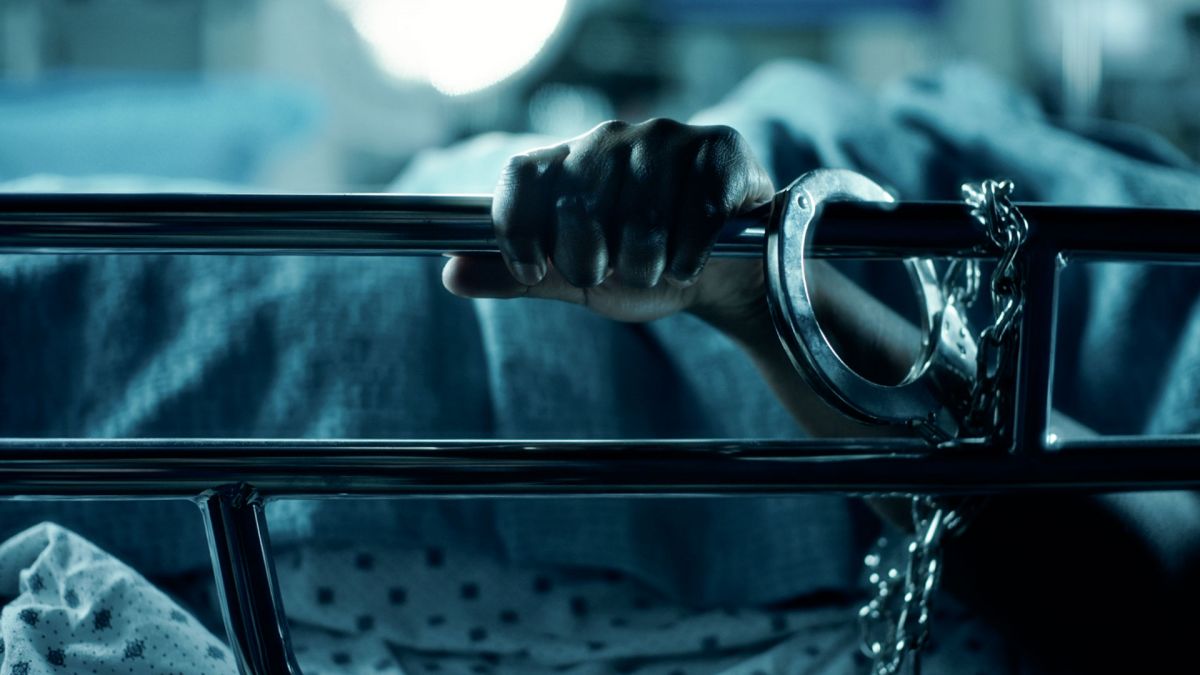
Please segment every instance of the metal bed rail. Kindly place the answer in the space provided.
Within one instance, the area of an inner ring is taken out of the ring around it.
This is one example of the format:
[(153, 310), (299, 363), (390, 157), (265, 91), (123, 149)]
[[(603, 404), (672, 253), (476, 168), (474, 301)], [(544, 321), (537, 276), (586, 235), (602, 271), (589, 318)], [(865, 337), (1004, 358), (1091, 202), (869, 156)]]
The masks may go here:
[[(236, 194), (0, 194), (0, 251), (12, 253), (114, 253), (440, 255), (446, 253), (495, 253), (490, 197), (478, 195)], [(827, 205), (814, 245), (814, 257), (879, 258), (994, 255), (990, 240), (969, 224), (966, 207), (959, 202), (910, 202), (882, 205), (847, 202)], [(1075, 258), (1173, 261), (1200, 261), (1200, 212), (1173, 209), (1082, 207), (1020, 203), (1021, 210), (1035, 226), (1030, 244)], [(768, 204), (729, 223), (714, 250), (714, 255), (753, 257), (763, 254), (763, 230), (772, 208)]]
[(0, 498), (56, 499), (190, 499), (230, 485), (251, 485), (260, 498), (323, 499), (327, 498), (452, 495), (496, 496), (617, 494), (630, 495), (727, 495), (804, 493), (965, 495), (1002, 492), (1089, 491), (1169, 489), (1200, 485), (1200, 437), (1100, 437), (1059, 441), (1042, 451), (1013, 454), (1005, 447), (967, 442), (932, 448), (916, 438), (771, 441), (756, 440), (458, 441), (454, 440), (356, 441), (338, 440), (36, 439), (0, 439)]
[[(1200, 436), (1159, 439), (1116, 437), (1064, 439), (1048, 438), (1058, 275), (1067, 261), (1120, 259), (1153, 262), (1200, 262), (1200, 212), (1020, 205), (1031, 225), (1022, 253), (1030, 289), (1021, 331), (1010, 435), (995, 440), (954, 442), (935, 449), (914, 438), (826, 440), (522, 441), (436, 440), (373, 441), (0, 439), (0, 498), (188, 498), (203, 511), (227, 633), (242, 674), (298, 673), (271, 556), (263, 503), (270, 499), (419, 495), (684, 494), (722, 495), (811, 492), (858, 494), (954, 494), (1075, 489), (1097, 491), (1200, 487)], [(327, 195), (0, 195), (0, 251), (11, 253), (141, 253), (425, 255), (496, 252), (487, 196)], [(962, 203), (908, 202), (885, 208), (860, 204), (830, 204), (814, 241), (814, 256), (868, 258), (996, 256), (990, 241), (971, 225)], [(716, 247), (715, 255), (762, 256), (768, 207), (731, 224)]]

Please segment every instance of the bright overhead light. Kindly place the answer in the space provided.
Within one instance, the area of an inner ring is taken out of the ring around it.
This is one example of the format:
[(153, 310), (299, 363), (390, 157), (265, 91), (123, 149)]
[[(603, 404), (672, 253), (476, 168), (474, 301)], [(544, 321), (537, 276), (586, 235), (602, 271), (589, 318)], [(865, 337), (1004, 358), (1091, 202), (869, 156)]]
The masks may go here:
[(522, 69), (538, 54), (559, 25), (565, 12), (567, 0), (522, 0), (516, 3), (497, 0), (333, 0), (347, 12), (356, 30), (370, 47), (380, 66), (388, 73), (402, 80), (427, 82), (446, 95), (458, 95), (477, 91), (499, 82)]

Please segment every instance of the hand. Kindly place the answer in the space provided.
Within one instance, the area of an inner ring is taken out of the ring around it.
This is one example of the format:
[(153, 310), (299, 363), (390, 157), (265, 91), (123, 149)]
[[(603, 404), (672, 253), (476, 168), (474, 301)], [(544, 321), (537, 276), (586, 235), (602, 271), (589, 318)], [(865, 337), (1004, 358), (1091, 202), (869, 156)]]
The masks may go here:
[(758, 309), (762, 304), (764, 285), (760, 260), (719, 260), (705, 267), (712, 247), (726, 220), (773, 198), (773, 184), (738, 132), (726, 126), (695, 127), (661, 118), (636, 125), (609, 121), (567, 142), (514, 156), (503, 169), (495, 193), (492, 213), (501, 256), (455, 256), (446, 266), (442, 278), (447, 289), (460, 296), (499, 298), (549, 298), (581, 304), (604, 316), (623, 321), (648, 321), (685, 310), (720, 317)]

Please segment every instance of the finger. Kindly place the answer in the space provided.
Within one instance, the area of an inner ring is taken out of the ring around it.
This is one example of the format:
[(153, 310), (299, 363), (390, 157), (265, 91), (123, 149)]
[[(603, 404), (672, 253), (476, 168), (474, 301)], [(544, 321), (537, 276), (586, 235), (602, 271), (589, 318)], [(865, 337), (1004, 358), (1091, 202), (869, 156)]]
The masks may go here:
[(678, 217), (671, 235), (671, 249), (666, 276), (669, 281), (678, 285), (688, 285), (695, 282), (707, 261), (710, 251), (721, 228), (731, 213), (737, 187), (729, 183), (738, 179), (727, 172), (721, 143), (706, 137), (700, 139), (690, 157), (687, 170), (688, 177), (678, 203)]
[(492, 217), (498, 246), (513, 278), (527, 285), (538, 283), (545, 274), (547, 267), (547, 256), (554, 234), (553, 194), (562, 162), (569, 152), (566, 146), (561, 145), (534, 150), (512, 157), (502, 171), (494, 193), (492, 208)]
[(527, 294), (529, 286), (514, 278), (509, 265), (500, 255), (492, 254), (451, 256), (442, 271), (442, 281), (445, 288), (456, 296), (467, 298), (511, 298), (522, 297)]
[(593, 287), (603, 282), (608, 268), (608, 258), (607, 241), (602, 223), (591, 216), (588, 201), (583, 195), (573, 194), (559, 197), (556, 203), (556, 222), (554, 250), (552, 255), (554, 264), (573, 285), (582, 288)]
[(468, 298), (494, 298), (498, 299), (527, 298), (553, 299), (578, 304), (586, 304), (586, 291), (571, 284), (551, 266), (540, 282), (534, 285), (525, 285), (513, 279), (502, 259), (495, 255), (453, 256), (443, 269), (443, 283), (448, 290), (458, 296)]
[(680, 193), (679, 149), (686, 141), (683, 125), (667, 120), (656, 119), (637, 126), (637, 139), (630, 148), (628, 171), (619, 199), (620, 234), (615, 245), (615, 272), (622, 283), (629, 286), (647, 288), (657, 285), (667, 264), (669, 238), (675, 214), (675, 205)]
[(768, 178), (764, 189), (764, 176), (738, 133), (729, 127), (709, 127), (699, 136), (690, 155), (683, 191), (678, 202), (678, 217), (671, 235), (671, 247), (666, 273), (667, 280), (678, 285), (689, 285), (695, 282), (703, 270), (718, 236), (729, 218), (743, 209), (771, 196)]
[(628, 151), (622, 142), (625, 123), (609, 122), (570, 143), (571, 151), (563, 163), (556, 190), (554, 244), (552, 256), (553, 265), (569, 283), (581, 288), (589, 288), (602, 283), (609, 271), (609, 235), (613, 228), (614, 203), (625, 179)]

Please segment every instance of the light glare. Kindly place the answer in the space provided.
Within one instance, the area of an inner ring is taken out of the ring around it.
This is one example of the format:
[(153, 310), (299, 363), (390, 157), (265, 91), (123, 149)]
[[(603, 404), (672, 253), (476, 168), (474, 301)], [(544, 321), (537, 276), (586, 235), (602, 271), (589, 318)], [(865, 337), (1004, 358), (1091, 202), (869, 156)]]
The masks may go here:
[(562, 19), (568, 0), (523, 0), (519, 2), (499, 2), (495, 0), (335, 0), (349, 15), (356, 30), (368, 44), (381, 67), (390, 74), (402, 80), (427, 82), (447, 95), (460, 95), (480, 90), (507, 78), (525, 66), (539, 53)]

